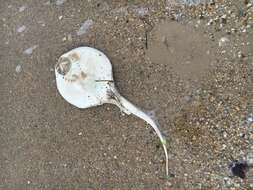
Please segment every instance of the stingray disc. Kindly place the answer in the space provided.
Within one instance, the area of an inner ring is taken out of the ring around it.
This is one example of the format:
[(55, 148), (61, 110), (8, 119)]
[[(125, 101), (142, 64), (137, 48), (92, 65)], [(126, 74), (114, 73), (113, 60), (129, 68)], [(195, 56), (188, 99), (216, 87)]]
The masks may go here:
[(59, 58), (58, 62), (55, 67), (55, 71), (57, 87), (59, 91), (63, 98), (71, 104), (79, 108), (86, 108), (103, 104), (106, 100), (105, 94), (108, 89), (107, 81), (113, 81), (112, 66), (109, 60), (105, 54), (98, 50), (90, 47), (79, 47), (68, 52), (64, 54)]

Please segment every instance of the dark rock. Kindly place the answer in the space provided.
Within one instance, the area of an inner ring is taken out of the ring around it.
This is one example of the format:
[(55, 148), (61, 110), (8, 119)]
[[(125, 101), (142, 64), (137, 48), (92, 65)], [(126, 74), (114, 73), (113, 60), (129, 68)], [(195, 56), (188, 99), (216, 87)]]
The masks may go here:
[(231, 165), (230, 163), (230, 169), (233, 175), (239, 177), (243, 179), (246, 177), (246, 172), (248, 171), (249, 167), (247, 162), (245, 161), (236, 161), (238, 160), (234, 161)]

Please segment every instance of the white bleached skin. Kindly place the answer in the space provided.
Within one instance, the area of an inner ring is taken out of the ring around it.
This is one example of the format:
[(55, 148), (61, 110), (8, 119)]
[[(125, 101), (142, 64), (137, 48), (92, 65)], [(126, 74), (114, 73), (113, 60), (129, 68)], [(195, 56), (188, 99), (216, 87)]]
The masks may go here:
[[(86, 108), (103, 104), (107, 98), (105, 95), (108, 88), (107, 81), (113, 81), (112, 71), (112, 67), (110, 62), (108, 58), (101, 52), (95, 49), (88, 47), (80, 47), (66, 53), (60, 57), (59, 61), (64, 60), (69, 60), (71, 63), (71, 68), (64, 76), (59, 73), (57, 69), (55, 69), (56, 79), (58, 89), (63, 98), (67, 100), (71, 104), (79, 108)], [(57, 65), (61, 64), (61, 61)]]
[(120, 95), (116, 88), (113, 80), (112, 67), (109, 59), (100, 51), (93, 48), (87, 47), (79, 47), (68, 52), (64, 54), (60, 57), (58, 62), (55, 67), (56, 82), (58, 90), (64, 99), (71, 104), (79, 108), (87, 108), (104, 104), (105, 103), (109, 103), (117, 105), (121, 110), (127, 114), (133, 114), (140, 118), (144, 120), (151, 125), (157, 134), (162, 144), (165, 153), (166, 161), (166, 174), (168, 177), (168, 157), (166, 145), (166, 140), (161, 133), (156, 122), (147, 114)]

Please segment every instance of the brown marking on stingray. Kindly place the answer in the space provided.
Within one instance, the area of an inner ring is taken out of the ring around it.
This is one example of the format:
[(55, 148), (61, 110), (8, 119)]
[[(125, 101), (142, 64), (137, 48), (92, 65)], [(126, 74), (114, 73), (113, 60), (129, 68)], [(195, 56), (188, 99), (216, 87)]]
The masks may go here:
[(72, 80), (71, 79), (65, 78), (63, 79), (67, 82), (70, 82), (71, 84)]
[(72, 61), (79, 61), (80, 59), (80, 55), (79, 54), (75, 52), (75, 53), (70, 54), (70, 57)]
[(73, 83), (71, 82), (73, 82), (77, 81), (80, 77), (78, 75), (74, 74), (70, 77), (72, 78), (65, 78), (65, 81)]
[(55, 64), (55, 68), (59, 74), (64, 75), (66, 75), (68, 71), (69, 71), (71, 67), (71, 63), (69, 59), (65, 57), (61, 57), (58, 61), (56, 65)]
[(85, 79), (87, 77), (87, 73), (86, 75), (82, 70), (80, 75), (82, 79)]
[(74, 74), (72, 76), (72, 80), (76, 80), (80, 77), (78, 75)]

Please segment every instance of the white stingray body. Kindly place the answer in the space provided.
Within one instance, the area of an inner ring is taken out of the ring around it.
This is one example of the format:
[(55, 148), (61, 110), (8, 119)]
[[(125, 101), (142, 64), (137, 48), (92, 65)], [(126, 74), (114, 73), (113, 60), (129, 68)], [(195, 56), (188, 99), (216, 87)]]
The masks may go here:
[(87, 47), (80, 47), (66, 53), (62, 55), (59, 61), (63, 60), (69, 60), (71, 63), (71, 67), (69, 71), (64, 75), (60, 74), (57, 69), (55, 70), (57, 87), (61, 95), (71, 104), (79, 108), (86, 108), (94, 106), (100, 105), (106, 102), (107, 98), (105, 95), (108, 88), (107, 81), (113, 81), (112, 68), (111, 64), (108, 58), (101, 52), (93, 48)]
[(162, 135), (158, 127), (156, 122), (144, 112), (120, 95), (116, 88), (114, 84), (113, 78), (112, 67), (110, 61), (105, 54), (100, 51), (90, 47), (79, 47), (68, 52), (64, 54), (60, 57), (58, 62), (55, 67), (56, 82), (58, 90), (63, 98), (68, 102), (73, 105), (79, 108), (87, 108), (104, 104), (105, 103), (109, 103), (117, 105), (124, 113), (129, 114), (133, 114), (144, 120), (151, 125), (157, 134), (163, 146), (166, 158), (166, 173), (168, 176), (168, 156), (166, 146), (166, 139)]

